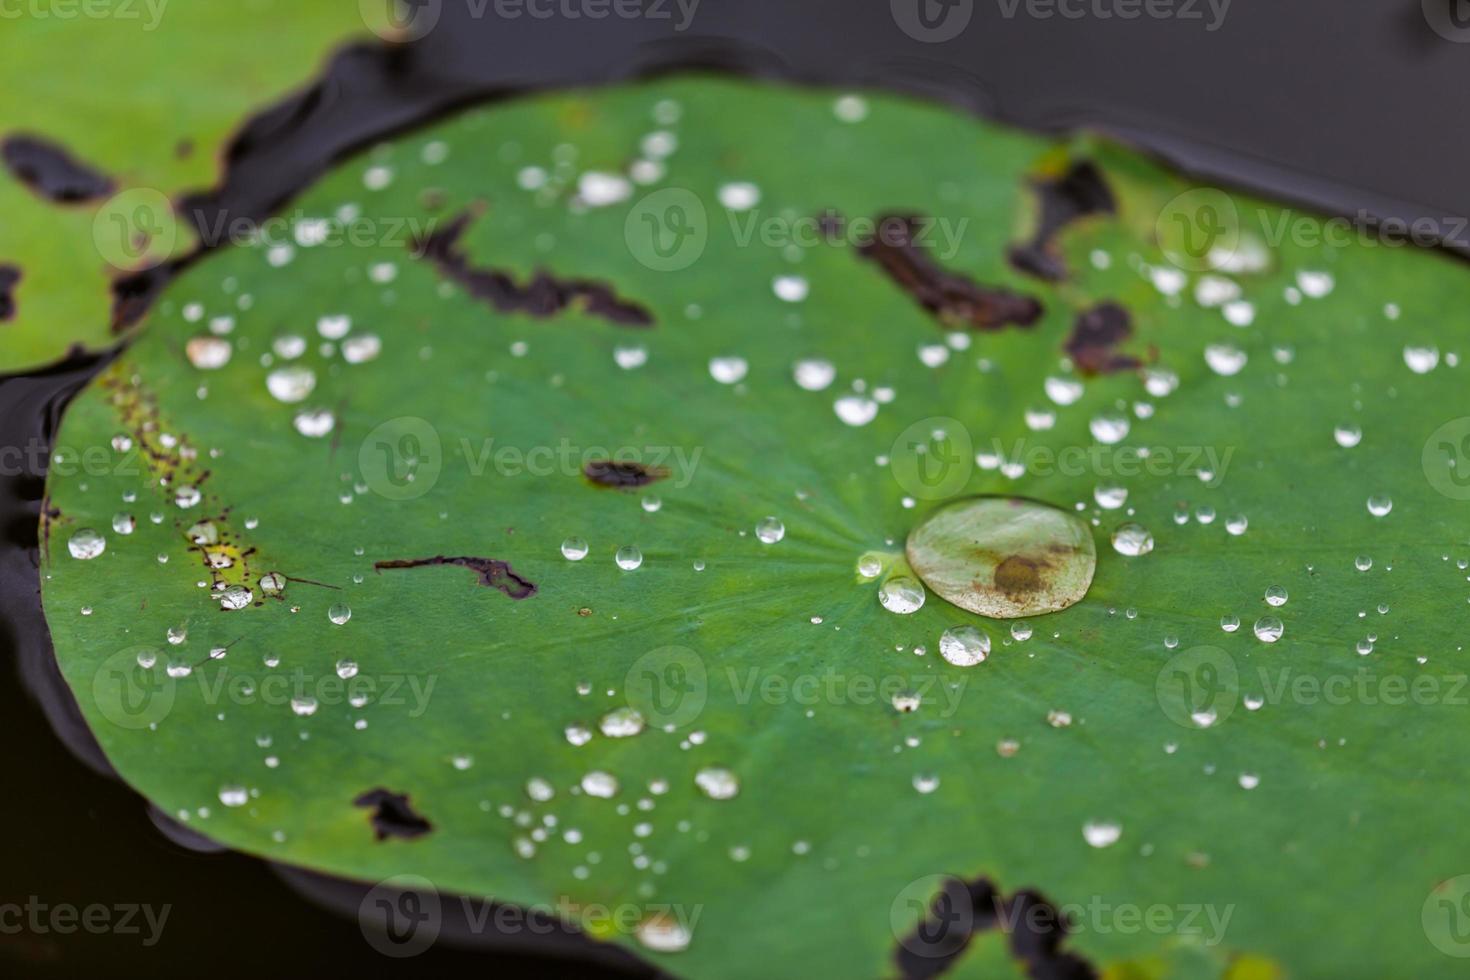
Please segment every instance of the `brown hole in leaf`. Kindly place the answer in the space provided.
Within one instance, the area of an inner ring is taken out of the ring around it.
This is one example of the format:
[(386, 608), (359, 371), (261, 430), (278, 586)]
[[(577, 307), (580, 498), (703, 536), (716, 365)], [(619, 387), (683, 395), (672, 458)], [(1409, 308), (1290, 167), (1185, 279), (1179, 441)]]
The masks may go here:
[(1064, 349), (1079, 371), (1088, 376), (1136, 369), (1142, 365), (1140, 358), (1117, 352), (1116, 347), (1132, 335), (1131, 318), (1127, 310), (1117, 303), (1106, 301), (1077, 315), (1071, 334), (1064, 343)]
[(584, 466), (583, 471), (585, 477), (596, 486), (612, 488), (632, 488), (645, 486), (669, 476), (669, 469), (647, 465), (640, 462), (604, 459), (588, 461)]
[(900, 938), (894, 961), (903, 980), (926, 980), (943, 975), (956, 965), (974, 936), (998, 927), (1007, 937), (1012, 952), (1032, 980), (1097, 980), (1098, 972), (1080, 956), (1060, 949), (1070, 928), (1065, 914), (1038, 892), (1024, 889), (1008, 898), (984, 876), (969, 883), (953, 876), (943, 880), (941, 887), (914, 931)]
[(412, 808), (408, 794), (395, 793), (385, 788), (375, 788), (360, 795), (353, 802), (356, 807), (371, 808), (370, 821), (378, 841), (393, 837), (404, 839), (414, 839), (430, 832), (433, 828), (432, 824)]
[(964, 326), (978, 330), (998, 330), (1010, 325), (1031, 328), (1039, 319), (1044, 309), (1037, 299), (997, 287), (989, 287), (943, 268), (929, 256), (927, 249), (927, 223), (919, 217), (910, 215), (888, 215), (880, 218), (872, 240), (860, 245), (858, 251), (861, 256), (876, 263), (890, 279), (932, 315), (947, 325)]
[(550, 317), (574, 307), (589, 315), (626, 327), (652, 327), (653, 315), (641, 304), (618, 297), (609, 285), (589, 280), (559, 278), (539, 269), (525, 285), (518, 285), (506, 271), (474, 267), (458, 242), (477, 213), (464, 211), (438, 230), (414, 243), (415, 255), (432, 263), (442, 275), (460, 285), (472, 296), (503, 312), (521, 312), (538, 317)]
[(114, 183), (110, 178), (74, 157), (57, 143), (31, 135), (13, 135), (0, 142), (0, 158), (14, 177), (39, 196), (54, 203), (72, 204), (104, 197), (113, 191)]
[(1089, 215), (1116, 212), (1116, 202), (1099, 169), (1088, 160), (1072, 164), (1060, 177), (1049, 179), (1032, 179), (1029, 184), (1038, 199), (1035, 231), (1028, 242), (1012, 247), (1008, 256), (1013, 267), (1025, 273), (1050, 281), (1057, 281), (1067, 278), (1066, 265), (1056, 246), (1056, 238), (1067, 225)]
[(498, 590), (515, 600), (526, 599), (536, 594), (538, 586), (516, 573), (508, 562), (480, 557), (455, 557), (435, 556), (428, 558), (379, 561), (374, 566), (376, 571), (442, 566), (456, 566), (470, 569), (476, 573), (480, 585)]
[(14, 291), (22, 277), (21, 269), (15, 265), (3, 264), (0, 268), (0, 322), (12, 319), (16, 311), (16, 302)]

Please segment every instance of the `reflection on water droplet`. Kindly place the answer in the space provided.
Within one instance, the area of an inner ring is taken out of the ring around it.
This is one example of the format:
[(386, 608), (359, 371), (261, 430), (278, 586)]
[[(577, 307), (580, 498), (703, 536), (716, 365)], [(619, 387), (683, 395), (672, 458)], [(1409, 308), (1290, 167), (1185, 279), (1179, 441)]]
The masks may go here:
[(192, 338), (187, 342), (185, 350), (187, 358), (194, 367), (201, 370), (216, 370), (224, 367), (231, 360), (232, 346), (230, 342), (220, 337), (206, 335)]
[(927, 795), (935, 791), (940, 786), (940, 777), (933, 773), (921, 773), (913, 775), (912, 784), (915, 790), (922, 795)]
[(631, 707), (623, 707), (614, 710), (603, 716), (599, 723), (599, 727), (604, 735), (614, 738), (630, 737), (642, 731), (644, 727), (644, 718), (639, 712)]
[(1089, 428), (1094, 438), (1100, 443), (1107, 445), (1115, 444), (1127, 436), (1130, 428), (1130, 423), (1126, 415), (1119, 413), (1103, 413), (1090, 420)]
[(709, 362), (709, 371), (712, 378), (722, 384), (730, 385), (738, 383), (745, 378), (748, 372), (748, 363), (744, 358), (736, 356), (713, 357)]
[(1020, 622), (1014, 622), (1011, 626), (1010, 631), (1013, 639), (1018, 642), (1023, 642), (1031, 638), (1033, 634), (1032, 628), (1028, 623)]
[(328, 617), (331, 622), (336, 625), (344, 625), (352, 618), (352, 611), (346, 603), (336, 603), (329, 608)]
[(636, 935), (640, 943), (648, 950), (661, 953), (671, 953), (685, 951), (691, 943), (690, 929), (669, 915), (662, 912), (639, 923), (636, 929)]
[(316, 386), (316, 377), (314, 371), (309, 368), (300, 366), (288, 366), (272, 371), (267, 377), (267, 387), (271, 395), (279, 401), (288, 404), (300, 402), (310, 395)]
[(294, 417), (293, 422), (294, 427), (298, 433), (309, 438), (320, 438), (326, 436), (334, 429), (336, 421), (334, 414), (330, 410), (318, 409), (301, 411)]
[(894, 694), (891, 699), (891, 703), (894, 709), (901, 713), (910, 713), (919, 709), (922, 703), (921, 698), (912, 692), (900, 692)]
[(1113, 485), (1097, 485), (1094, 490), (1094, 499), (1101, 508), (1110, 510), (1120, 508), (1126, 503), (1128, 492), (1124, 487)]
[(1122, 830), (1121, 825), (1115, 822), (1101, 821), (1089, 821), (1083, 824), (1082, 831), (1084, 838), (1089, 845), (1095, 848), (1103, 848), (1113, 845), (1119, 840)]
[(359, 667), (357, 663), (351, 660), (344, 659), (338, 661), (335, 666), (335, 671), (338, 677), (342, 679), (350, 679), (356, 676), (359, 672)]
[(643, 559), (641, 551), (635, 546), (620, 547), (615, 554), (615, 562), (619, 568), (625, 571), (635, 570), (641, 566)]
[(695, 782), (698, 787), (707, 797), (717, 800), (727, 800), (737, 795), (740, 788), (738, 779), (732, 771), (717, 767), (707, 767), (699, 770), (695, 776)]
[(780, 299), (787, 302), (800, 302), (806, 299), (809, 293), (809, 284), (804, 277), (796, 275), (787, 275), (777, 277), (773, 280), (772, 287), (774, 294)]
[(1254, 625), (1253, 629), (1256, 636), (1260, 641), (1267, 643), (1274, 643), (1281, 637), (1284, 631), (1284, 625), (1279, 618), (1269, 616), (1258, 619)]
[(1386, 495), (1380, 494), (1371, 496), (1367, 500), (1367, 508), (1370, 514), (1375, 517), (1382, 517), (1386, 516), (1391, 512), (1393, 505), (1391, 498)]
[(1259, 776), (1252, 773), (1241, 773), (1238, 778), (1239, 785), (1244, 789), (1248, 790), (1256, 788), (1259, 784)]
[(793, 365), (793, 376), (798, 386), (807, 391), (821, 391), (830, 386), (835, 379), (835, 367), (829, 360), (812, 358), (800, 360)]
[(306, 695), (291, 698), (290, 707), (295, 716), (308, 717), (314, 714), (318, 708), (318, 702), (314, 697)]
[(1238, 373), (1247, 363), (1247, 356), (1244, 351), (1232, 345), (1226, 344), (1211, 344), (1206, 347), (1204, 356), (1208, 367), (1216, 374), (1222, 376), (1232, 376)]
[(106, 548), (106, 540), (100, 533), (90, 528), (82, 528), (75, 532), (68, 542), (68, 550), (73, 558), (81, 560), (91, 560), (103, 554)]
[(785, 529), (784, 524), (777, 518), (773, 516), (767, 516), (756, 525), (755, 532), (759, 541), (766, 544), (774, 544), (784, 539)]
[(254, 600), (254, 596), (251, 590), (242, 585), (234, 584), (229, 586), (219, 594), (219, 600), (222, 608), (226, 610), (238, 610), (248, 607)]
[(878, 592), (879, 603), (888, 611), (903, 615), (912, 614), (924, 605), (926, 594), (923, 586), (913, 579), (906, 576), (897, 576), (883, 583)]
[(375, 334), (361, 334), (345, 339), (340, 347), (344, 359), (347, 363), (355, 365), (365, 363), (375, 359), (380, 355), (382, 348), (382, 340)]
[(286, 584), (286, 577), (278, 572), (269, 572), (261, 577), (259, 584), (262, 592), (271, 595), (277, 595), (284, 591)]
[(838, 398), (834, 403), (834, 411), (843, 423), (855, 427), (865, 426), (875, 418), (879, 407), (877, 402), (871, 398), (858, 394), (849, 394)]
[(1147, 529), (1136, 523), (1130, 522), (1118, 526), (1112, 534), (1111, 539), (1114, 549), (1120, 554), (1131, 557), (1142, 556), (1152, 551), (1154, 546), (1153, 536)]
[(866, 579), (871, 579), (876, 577), (882, 572), (883, 564), (881, 557), (871, 553), (867, 553), (860, 557), (857, 568), (859, 575)]
[(618, 792), (619, 785), (617, 779), (610, 774), (602, 771), (592, 771), (583, 776), (580, 784), (583, 790), (587, 795), (598, 798), (610, 798)]
[(1264, 598), (1267, 603), (1274, 607), (1278, 607), (1286, 603), (1288, 599), (1287, 590), (1283, 587), (1274, 585), (1267, 588), (1264, 594)]
[(614, 360), (617, 366), (625, 370), (637, 369), (647, 363), (648, 357), (648, 347), (641, 345), (619, 345), (614, 347)]
[(1241, 514), (1231, 516), (1226, 519), (1225, 526), (1228, 533), (1233, 536), (1238, 536), (1244, 534), (1248, 527), (1248, 520), (1246, 516)]
[(1083, 385), (1078, 379), (1050, 376), (1044, 380), (1044, 390), (1048, 398), (1058, 405), (1067, 406), (1076, 402), (1083, 395)]
[(244, 805), (248, 802), (248, 793), (246, 789), (237, 785), (228, 785), (220, 788), (218, 795), (220, 802), (227, 807), (238, 807)]
[(967, 667), (981, 663), (987, 658), (991, 646), (989, 636), (975, 626), (964, 625), (950, 628), (944, 631), (939, 640), (939, 649), (942, 657), (948, 662), (956, 666)]
[(578, 537), (569, 537), (561, 545), (561, 553), (568, 561), (580, 561), (586, 557), (589, 552), (589, 547), (586, 541)]
[(1416, 374), (1425, 374), (1431, 371), (1438, 365), (1440, 356), (1438, 348), (1433, 345), (1416, 346), (1407, 344), (1403, 349), (1403, 356), (1405, 364)]
[(1334, 440), (1339, 447), (1346, 448), (1352, 448), (1358, 445), (1362, 437), (1362, 430), (1356, 423), (1341, 423), (1334, 428)]
[(592, 736), (590, 729), (580, 725), (573, 725), (565, 727), (564, 734), (568, 743), (574, 746), (580, 746), (585, 744), (591, 740)]
[(1221, 617), (1220, 624), (1222, 631), (1229, 633), (1233, 633), (1239, 628), (1240, 620), (1238, 616), (1232, 614), (1228, 614)]

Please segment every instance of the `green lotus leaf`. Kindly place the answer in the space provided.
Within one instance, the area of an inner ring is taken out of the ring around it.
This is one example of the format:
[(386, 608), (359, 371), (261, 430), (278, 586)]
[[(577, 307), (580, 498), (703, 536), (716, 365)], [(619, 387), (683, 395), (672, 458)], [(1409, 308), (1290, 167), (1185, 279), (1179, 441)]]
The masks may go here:
[[(670, 80), (474, 109), (349, 161), (294, 203), (314, 247), (222, 249), (172, 283), (141, 336), (69, 408), (50, 475), (43, 597), (61, 668), (100, 744), (125, 781), (196, 831), (246, 852), (371, 883), (409, 874), (439, 890), (546, 908), (683, 976), (893, 976), (937, 950), (914, 938), (945, 890), (963, 882), (973, 934), (941, 964), (958, 976), (1041, 969), (1034, 958), (1073, 958), (1105, 976), (1448, 976), (1467, 950), (1455, 917), (1466, 870), (1462, 843), (1468, 418), (1455, 327), (1465, 268), (1443, 256), (1378, 243), (1311, 240), (1323, 219), (1189, 183), (1124, 149), (1094, 140), (1059, 146), (914, 101), (701, 79)], [(1055, 613), (992, 620), (925, 589), (880, 601), (884, 588), (925, 572), (904, 553), (914, 531), (971, 496), (1032, 500), (1078, 524), (1097, 563), (1084, 597)], [(1060, 944), (1028, 947), (1014, 910), (1046, 909), (1072, 922)], [(378, 231), (358, 243), (323, 233), (362, 220)], [(229, 309), (232, 331), (205, 328)]]

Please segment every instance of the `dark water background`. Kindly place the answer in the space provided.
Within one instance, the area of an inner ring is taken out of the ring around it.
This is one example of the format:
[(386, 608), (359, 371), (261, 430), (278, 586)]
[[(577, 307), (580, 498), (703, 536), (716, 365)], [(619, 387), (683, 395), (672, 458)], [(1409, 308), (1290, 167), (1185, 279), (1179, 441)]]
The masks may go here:
[[(685, 31), (675, 0), (654, 0), (643, 19), (504, 18), (474, 0), (441, 0), (438, 25), (413, 46), (394, 52), (377, 43), (339, 53), (315, 87), (260, 114), (240, 132), (222, 188), (194, 199), (200, 215), (263, 216), (351, 148), (465, 102), (531, 88), (597, 83), (654, 71), (699, 67), (843, 86), (874, 85), (924, 93), (994, 117), (1049, 131), (1094, 125), (1143, 144), (1206, 176), (1261, 189), (1333, 214), (1432, 219), (1462, 249), (1470, 244), (1461, 216), (1470, 213), (1463, 81), (1470, 77), (1470, 5), (1456, 0), (1232, 0), (1214, 31), (1220, 1), (1188, 0), (1201, 17), (1127, 20), (1097, 16), (1092, 0), (1070, 0), (1083, 17), (1035, 17), (1024, 0), (951, 0), (950, 16), (970, 16), (953, 40), (918, 42), (896, 25), (917, 0), (702, 0)], [(426, 970), (497, 976), (648, 976), (631, 962), (587, 964), (584, 943), (564, 937), (540, 942), (536, 950), (459, 948), (447, 941), (404, 963), (380, 956), (364, 940), (353, 915), (358, 893), (330, 882), (302, 880), (253, 858), (185, 846), (160, 830), (142, 799), (108, 774), (56, 673), (38, 602), (35, 535), (45, 473), (0, 473), (0, 717), (5, 739), (0, 909), (12, 903), (169, 907), (161, 939), (149, 948), (141, 935), (20, 929), (0, 915), (0, 976), (119, 976), (374, 975)], [(0, 380), (0, 448), (45, 446), (67, 400), (101, 363), (84, 358), (45, 372)]]

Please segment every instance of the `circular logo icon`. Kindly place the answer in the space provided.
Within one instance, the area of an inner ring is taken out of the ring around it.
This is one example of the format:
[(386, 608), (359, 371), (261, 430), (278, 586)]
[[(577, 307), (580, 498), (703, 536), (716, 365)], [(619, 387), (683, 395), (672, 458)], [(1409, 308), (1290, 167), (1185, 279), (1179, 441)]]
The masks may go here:
[(172, 204), (166, 195), (156, 189), (139, 187), (122, 191), (108, 199), (97, 211), (93, 220), (93, 239), (98, 252), (108, 264), (119, 270), (138, 271), (155, 266), (171, 257), (177, 243), (178, 229)]
[(391, 500), (406, 500), (418, 498), (428, 493), (438, 481), (443, 468), (442, 444), (437, 431), (426, 419), (410, 416), (391, 419), (374, 428), (363, 440), (358, 455), (359, 467), (364, 481), (371, 491)]
[(402, 42), (417, 40), (430, 32), (438, 23), (441, 13), (442, 0), (358, 0), (361, 18), (368, 28), (384, 40)]
[(1421, 7), (1424, 18), (1432, 30), (1441, 37), (1452, 42), (1463, 43), (1470, 41), (1470, 3), (1465, 0), (1421, 0)]
[(1234, 659), (1223, 650), (1215, 647), (1200, 646), (1175, 655), (1166, 662), (1156, 678), (1156, 698), (1165, 715), (1176, 724), (1188, 728), (1207, 728), (1223, 723), (1235, 709), (1239, 698), (1238, 672)]
[(145, 646), (136, 646), (119, 651), (106, 658), (94, 675), (92, 689), (94, 702), (103, 716), (118, 727), (131, 730), (143, 729), (161, 721), (171, 712), (176, 696), (176, 680), (165, 673), (166, 656), (157, 649)]
[(1228, 195), (1218, 189), (1203, 187), (1181, 193), (1168, 202), (1157, 216), (1155, 231), (1157, 240), (1167, 259), (1178, 268), (1185, 271), (1201, 272), (1226, 265), (1239, 249), (1241, 239), (1238, 214), (1234, 203)]
[(897, 894), (890, 908), (890, 927), (900, 946), (915, 956), (933, 958), (953, 955), (967, 942), (974, 928), (975, 912), (968, 888), (953, 876), (933, 874), (912, 881)]
[(437, 940), (442, 924), (441, 899), (432, 882), (418, 875), (404, 874), (382, 880), (367, 892), (360, 903), (358, 913), (359, 927), (368, 944), (384, 955), (396, 958), (407, 958), (424, 952)]
[(1442, 953), (1455, 958), (1470, 958), (1470, 873), (1446, 880), (1435, 887), (1426, 898), (1421, 911), (1421, 923), (1428, 940)]
[(1453, 500), (1470, 500), (1470, 416), (1452, 419), (1438, 427), (1424, 443), (1421, 461), (1426, 480), (1437, 492)]
[(960, 492), (969, 480), (975, 464), (972, 440), (969, 431), (961, 421), (949, 417), (929, 417), (908, 426), (893, 443), (890, 453), (890, 469), (896, 481), (905, 492), (918, 499), (933, 500), (951, 497)]
[(692, 650), (677, 646), (667, 646), (646, 653), (633, 663), (625, 677), (624, 688), (629, 705), (638, 711), (650, 725), (679, 727), (691, 723), (702, 711), (708, 699), (708, 681), (706, 667), (701, 657)]
[(968, 26), (974, 11), (974, 0), (890, 0), (891, 14), (898, 27), (910, 38), (925, 43), (939, 43), (951, 40), (959, 35)]
[(625, 241), (633, 257), (645, 267), (662, 272), (680, 271), (692, 265), (704, 252), (709, 236), (708, 220), (703, 204), (695, 194), (683, 188), (666, 188), (647, 195), (640, 199), (630, 211), (625, 222)]

